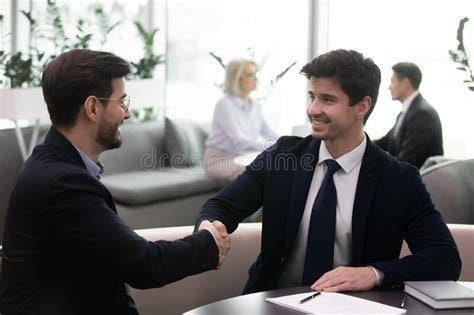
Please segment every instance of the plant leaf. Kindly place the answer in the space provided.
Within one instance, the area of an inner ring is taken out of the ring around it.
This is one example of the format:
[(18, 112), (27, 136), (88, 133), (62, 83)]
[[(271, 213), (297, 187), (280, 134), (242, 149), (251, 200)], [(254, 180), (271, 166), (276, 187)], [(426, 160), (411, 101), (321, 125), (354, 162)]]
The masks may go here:
[(275, 81), (279, 81), (292, 67), (296, 65), (296, 61), (295, 61), (291, 64), (276, 76)]
[(219, 56), (212, 52), (209, 52), (209, 55), (215, 59), (221, 66), (224, 70), (226, 68), (225, 63), (224, 65), (223, 59)]

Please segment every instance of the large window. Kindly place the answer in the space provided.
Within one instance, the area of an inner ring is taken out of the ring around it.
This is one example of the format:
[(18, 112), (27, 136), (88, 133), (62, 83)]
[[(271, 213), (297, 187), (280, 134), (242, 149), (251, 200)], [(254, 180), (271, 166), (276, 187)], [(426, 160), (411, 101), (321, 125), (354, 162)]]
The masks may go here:
[[(139, 35), (138, 27), (134, 23), (139, 23), (146, 31), (151, 32), (156, 28), (160, 29), (154, 37), (154, 50), (156, 54), (165, 54), (165, 42), (164, 20), (165, 12), (165, 0), (160, 1), (142, 0), (137, 1), (117, 0), (102, 1), (92, 0), (73, 1), (59, 0), (52, 1), (42, 0), (35, 1), (15, 0), (0, 0), (0, 15), (2, 15), (0, 49), (10, 55), (21, 52), (24, 60), (31, 57), (36, 78), (31, 82), (23, 82), (22, 87), (38, 85), (43, 65), (50, 57), (72, 48), (88, 48), (98, 50), (110, 51), (133, 63), (137, 63), (144, 55), (144, 38)], [(137, 106), (131, 108), (150, 106), (163, 106), (164, 100), (164, 66), (160, 65), (155, 68), (154, 77), (161, 84), (156, 84), (153, 93), (153, 97), (147, 97), (143, 95), (131, 95)], [(2, 62), (0, 69), (0, 87), (11, 87), (11, 82), (4, 74), (7, 62)], [(39, 96), (36, 104), (26, 104), (31, 111), (46, 111)], [(14, 126), (11, 120), (0, 119), (1, 128), (10, 128)], [(18, 118), (17, 123), (23, 126), (32, 122)], [(3, 98), (1, 106), (16, 106)], [(44, 56), (40, 61), (38, 55), (44, 52)], [(28, 11), (32, 19), (26, 18)], [(2, 108), (0, 108), (0, 118), (2, 113)]]
[[(276, 0), (252, 0), (214, 1), (175, 0), (168, 1), (167, 106), (167, 115), (173, 117), (184, 117), (200, 121), (211, 121), (215, 103), (223, 95), (219, 87), (224, 78), (224, 70), (208, 53), (212, 52), (220, 57), (226, 62), (233, 58), (252, 56), (258, 64), (263, 64), (259, 76), (259, 86), (253, 98), (262, 98), (262, 109), (271, 126), (282, 133), (290, 133), (292, 125), (304, 123), (304, 116), (306, 97), (306, 79), (297, 73), (307, 61), (308, 1)], [(272, 90), (270, 86), (270, 80), (296, 60), (296, 64)]]
[[(73, 35), (79, 16), (97, 26), (96, 16), (89, 9), (98, 3), (103, 7), (109, 22), (121, 21), (120, 26), (109, 34), (107, 44), (91, 48), (109, 50), (132, 61), (137, 59), (144, 49), (132, 21), (139, 20), (150, 30), (158, 27), (155, 48), (157, 53), (166, 53), (167, 66), (159, 66), (156, 74), (160, 78), (156, 88), (148, 92), (161, 95), (162, 103), (153, 105), (168, 116), (186, 118), (206, 122), (211, 120), (214, 106), (222, 94), (219, 85), (223, 82), (224, 70), (208, 53), (212, 52), (223, 58), (224, 62), (237, 57), (251, 57), (263, 66), (259, 74), (259, 87), (253, 98), (260, 98), (264, 114), (271, 125), (281, 133), (291, 133), (291, 126), (305, 123), (305, 115), (307, 80), (297, 73), (308, 60), (308, 46), (315, 54), (338, 48), (356, 49), (374, 60), (382, 69), (382, 81), (378, 103), (365, 129), (374, 140), (384, 135), (393, 124), (401, 106), (399, 102), (392, 101), (388, 88), (392, 65), (400, 61), (412, 61), (419, 65), (423, 73), (421, 92), (440, 114), (443, 126), (445, 152), (447, 157), (466, 158), (474, 156), (474, 126), (471, 121), (474, 116), (474, 94), (462, 82), (466, 77), (449, 58), (448, 51), (457, 47), (456, 34), (459, 20), (466, 16), (471, 20), (466, 23), (464, 36), (466, 47), (474, 64), (474, 0), (435, 1), (425, 0), (406, 0), (390, 1), (368, 0), (191, 0), (143, 0), (137, 1), (117, 0), (103, 1), (85, 0), (81, 1), (56, 1), (66, 19), (66, 31)], [(0, 0), (0, 14), (4, 15), (3, 31), (9, 31), (12, 19), (17, 21), (16, 49), (24, 50), (28, 48), (28, 23), (19, 12), (13, 19), (10, 14), (12, 4), (16, 5), (18, 10), (35, 10), (37, 19), (46, 19), (46, 1)], [(273, 89), (269, 88), (269, 81), (295, 60), (296, 64)], [(8, 50), (10, 43), (1, 42), (2, 48)], [(308, 37), (308, 21), (314, 26)], [(309, 3), (317, 5), (313, 13)], [(42, 46), (46, 50), (52, 47)]]
[(457, 47), (456, 33), (459, 20), (466, 16), (471, 20), (465, 24), (464, 38), (467, 50), (471, 53), (471, 64), (474, 64), (474, 1), (470, 0), (437, 1), (417, 0), (380, 1), (376, 0), (321, 0), (320, 5), (320, 18), (326, 22), (320, 25), (318, 45), (320, 52), (340, 48), (356, 49), (374, 60), (382, 70), (382, 82), (377, 106), (369, 120), (366, 129), (372, 138), (377, 138), (386, 133), (393, 124), (402, 105), (398, 102), (392, 101), (388, 88), (392, 71), (391, 66), (400, 61), (412, 61), (421, 68), (423, 75), (420, 91), (437, 110), (442, 120), (445, 155), (454, 158), (472, 158), (474, 154), (474, 142), (472, 136), (474, 129), (472, 121), (474, 114), (474, 92), (469, 90), (462, 81), (466, 79), (466, 73), (456, 69), (456, 65), (449, 58), (448, 51)]

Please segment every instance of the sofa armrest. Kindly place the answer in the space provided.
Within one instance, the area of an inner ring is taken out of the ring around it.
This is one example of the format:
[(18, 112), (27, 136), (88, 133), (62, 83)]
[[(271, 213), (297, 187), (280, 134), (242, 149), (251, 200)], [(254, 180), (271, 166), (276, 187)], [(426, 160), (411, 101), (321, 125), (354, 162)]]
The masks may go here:
[[(248, 277), (248, 269), (260, 252), (261, 236), (261, 223), (241, 223), (239, 227), (231, 236), (231, 249), (225, 260), (221, 269), (207, 272), (197, 275), (188, 277), (180, 281), (159, 288), (144, 290), (129, 288), (129, 293), (134, 300), (141, 315), (162, 314), (181, 314), (188, 310), (220, 300), (240, 295)], [(139, 230), (135, 231), (149, 241), (164, 240), (173, 240), (181, 238), (192, 233), (194, 229), (193, 225), (183, 227), (175, 227)]]

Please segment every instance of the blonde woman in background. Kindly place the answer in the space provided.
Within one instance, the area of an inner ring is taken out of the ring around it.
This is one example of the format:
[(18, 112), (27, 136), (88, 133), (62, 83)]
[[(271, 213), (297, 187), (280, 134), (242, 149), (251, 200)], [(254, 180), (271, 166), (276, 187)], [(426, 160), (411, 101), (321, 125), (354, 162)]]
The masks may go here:
[(256, 89), (257, 85), (256, 73), (258, 69), (257, 65), (253, 60), (235, 59), (229, 62), (226, 67), (224, 87), (224, 96), (217, 102), (214, 112), (210, 133), (206, 142), (205, 161), (206, 172), (209, 176), (227, 181), (232, 181), (245, 170), (245, 157), (254, 153), (255, 155), (274, 143), (278, 136), (267, 124), (263, 117), (260, 106), (249, 97), (250, 93)]

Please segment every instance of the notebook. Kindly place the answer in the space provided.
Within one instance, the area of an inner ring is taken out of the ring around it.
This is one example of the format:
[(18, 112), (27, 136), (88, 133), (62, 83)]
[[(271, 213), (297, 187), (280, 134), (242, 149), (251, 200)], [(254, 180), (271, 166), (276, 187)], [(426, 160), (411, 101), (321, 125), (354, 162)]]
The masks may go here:
[(474, 291), (466, 286), (453, 281), (407, 281), (405, 284), (405, 292), (411, 296), (425, 303), (435, 309), (469, 308), (474, 308)]

